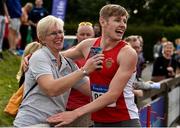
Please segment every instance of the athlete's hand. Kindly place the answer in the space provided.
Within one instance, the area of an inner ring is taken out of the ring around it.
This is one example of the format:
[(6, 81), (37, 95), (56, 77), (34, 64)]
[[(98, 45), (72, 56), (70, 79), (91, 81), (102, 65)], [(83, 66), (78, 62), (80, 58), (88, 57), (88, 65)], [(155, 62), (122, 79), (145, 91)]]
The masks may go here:
[(100, 69), (104, 68), (103, 67), (102, 65), (104, 58), (104, 54), (97, 54), (88, 59), (83, 67), (87, 72), (89, 74), (95, 70)]

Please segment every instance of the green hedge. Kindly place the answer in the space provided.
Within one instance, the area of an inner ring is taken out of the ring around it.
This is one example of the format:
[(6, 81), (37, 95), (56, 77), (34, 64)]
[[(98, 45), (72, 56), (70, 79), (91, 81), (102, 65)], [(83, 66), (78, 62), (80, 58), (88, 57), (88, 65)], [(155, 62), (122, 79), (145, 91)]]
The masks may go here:
[[(173, 42), (174, 42), (175, 39), (180, 37), (180, 26), (167, 27), (158, 25), (128, 25), (128, 28), (125, 34), (125, 37), (129, 35), (141, 35), (143, 37), (144, 41), (144, 55), (146, 59), (146, 60), (153, 61), (153, 46), (161, 37), (165, 37), (169, 40)], [(79, 23), (67, 23), (69, 24), (65, 24), (65, 34), (68, 35), (74, 35), (76, 34), (77, 24)]]
[(78, 23), (70, 23), (66, 24), (66, 21), (64, 26), (65, 34), (66, 35), (75, 35), (76, 34), (77, 26), (78, 28)]
[(153, 59), (153, 46), (161, 37), (165, 37), (169, 40), (173, 42), (174, 42), (175, 39), (180, 37), (180, 26), (167, 27), (163, 26), (154, 25), (150, 26), (143, 26), (133, 25), (129, 25), (127, 30), (125, 36), (136, 34), (137, 35), (141, 35), (143, 37), (144, 41), (144, 55), (147, 60), (152, 61)]

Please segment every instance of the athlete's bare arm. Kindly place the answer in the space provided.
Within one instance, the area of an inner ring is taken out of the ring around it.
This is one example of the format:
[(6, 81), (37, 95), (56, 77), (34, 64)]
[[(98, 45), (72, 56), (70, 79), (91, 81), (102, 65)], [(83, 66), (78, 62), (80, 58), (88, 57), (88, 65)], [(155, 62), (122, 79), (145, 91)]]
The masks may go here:
[(93, 38), (89, 39), (84, 40), (78, 44), (74, 47), (62, 52), (61, 53), (65, 56), (72, 59), (84, 58), (88, 58), (87, 57), (89, 53), (90, 48), (93, 44), (95, 41), (95, 39)]

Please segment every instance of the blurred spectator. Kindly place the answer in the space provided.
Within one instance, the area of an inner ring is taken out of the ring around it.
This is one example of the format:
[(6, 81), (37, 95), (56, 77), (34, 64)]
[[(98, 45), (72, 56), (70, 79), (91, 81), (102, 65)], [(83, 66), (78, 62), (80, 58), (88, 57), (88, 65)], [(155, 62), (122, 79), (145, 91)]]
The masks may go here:
[[(160, 87), (160, 84), (159, 83), (155, 83), (151, 81), (146, 82), (142, 80), (140, 76), (138, 76), (138, 67), (141, 65), (138, 65), (139, 64), (141, 63), (138, 61), (142, 61), (139, 58), (138, 56), (138, 59), (137, 67), (136, 72), (137, 72), (136, 77), (136, 79), (133, 86), (134, 88), (134, 90), (133, 91), (136, 96), (143, 96), (143, 91), (141, 90), (157, 89), (161, 88)], [(139, 37), (141, 36), (136, 35), (132, 35), (127, 37), (126, 36), (125, 41), (130, 44), (133, 49), (135, 50), (138, 55), (139, 56), (141, 54), (142, 48), (142, 42), (141, 44), (142, 38), (141, 41)]]
[(1, 6), (0, 11), (0, 61), (4, 60), (3, 59), (2, 50), (3, 42), (5, 31), (5, 15), (8, 16), (9, 15), (7, 9), (6, 5), (5, 0), (1, 0), (0, 3), (0, 8)]
[(179, 74), (180, 72), (180, 38), (177, 38), (175, 41), (176, 46), (175, 55), (176, 53), (175, 58), (178, 64), (176, 73)]
[(9, 33), (8, 37), (9, 43), (10, 48), (9, 49), (11, 53), (16, 54), (16, 47), (18, 42), (17, 42), (19, 37), (20, 23), (21, 25), (20, 18), (22, 14), (21, 7), (21, 0), (6, 0), (6, 2), (9, 14), (9, 18), (8, 16), (10, 24), (9, 25)]
[(159, 57), (154, 61), (153, 66), (152, 77), (152, 81), (160, 81), (167, 78), (174, 77), (176, 72), (177, 62), (173, 56), (174, 52), (174, 46), (172, 42), (168, 41), (167, 41), (163, 43), (162, 52), (162, 56)]
[(180, 38), (177, 38), (175, 41), (176, 47), (176, 51), (180, 51)]
[(137, 71), (137, 76), (140, 77), (141, 77), (143, 69), (146, 67), (146, 63), (143, 53), (143, 49), (144, 41), (142, 37), (143, 36), (137, 35), (137, 38), (140, 42), (140, 49), (138, 54), (138, 58)]
[(5, 50), (9, 49), (9, 43), (8, 39), (9, 27), (9, 22), (7, 16), (5, 16), (5, 29), (4, 36), (2, 49)]
[(101, 27), (99, 23), (95, 23), (93, 27), (95, 35), (95, 37), (97, 37), (101, 36)]
[(24, 52), (22, 56), (21, 63), (19, 70), (16, 76), (16, 79), (19, 81), (21, 77), (21, 75), (22, 75), (24, 71), (23, 70), (23, 62), (24, 64), (23, 60), (24, 62), (24, 57), (26, 57), (26, 56), (31, 54), (34, 53), (34, 52), (42, 47), (42, 44), (41, 44), (37, 42), (31, 42), (33, 43), (29, 43), (25, 48)]
[(153, 55), (154, 59), (159, 58), (157, 57), (162, 56), (162, 44), (167, 41), (167, 38), (166, 37), (162, 37), (161, 39), (157, 41), (157, 42), (153, 47)]
[(138, 55), (138, 60), (137, 64), (136, 69), (137, 74), (136, 74), (138, 78), (140, 78), (142, 73), (142, 71), (145, 67), (146, 63), (145, 64), (145, 60), (143, 56), (143, 51), (142, 53), (143, 49), (143, 40), (141, 36), (137, 35), (133, 35), (131, 36), (127, 36), (129, 37), (125, 38), (125, 41), (129, 43), (133, 48), (134, 50), (135, 48), (135, 50)]
[[(83, 94), (77, 90), (76, 90), (72, 88), (70, 93), (66, 109), (71, 111), (86, 104), (90, 102), (90, 97), (87, 96)], [(79, 43), (84, 40), (90, 38), (94, 37), (94, 33), (92, 25), (92, 23), (88, 22), (83, 22), (79, 23), (77, 30), (76, 37), (77, 35), (77, 43)], [(70, 124), (70, 126), (81, 127), (87, 127), (93, 125), (93, 123), (92, 123), (90, 114), (87, 114), (83, 116), (77, 119), (77, 120)], [(75, 62), (78, 66), (79, 68), (83, 67), (86, 61), (86, 60), (82, 58), (83, 59), (79, 59), (75, 60)]]
[(28, 16), (31, 10), (32, 10), (33, 4), (29, 2), (27, 3), (26, 3), (24, 7), (22, 9), (21, 23), (20, 30), (21, 38), (20, 49), (23, 50), (24, 50), (25, 47), (27, 43), (26, 39), (27, 37), (28, 29), (29, 25)]
[(31, 22), (29, 22), (31, 26), (32, 31), (31, 35), (32, 33), (32, 37), (33, 41), (37, 41), (36, 26), (39, 20), (48, 15), (48, 11), (43, 7), (43, 0), (35, 0), (35, 8), (34, 6), (30, 13), (29, 17), (29, 21)]

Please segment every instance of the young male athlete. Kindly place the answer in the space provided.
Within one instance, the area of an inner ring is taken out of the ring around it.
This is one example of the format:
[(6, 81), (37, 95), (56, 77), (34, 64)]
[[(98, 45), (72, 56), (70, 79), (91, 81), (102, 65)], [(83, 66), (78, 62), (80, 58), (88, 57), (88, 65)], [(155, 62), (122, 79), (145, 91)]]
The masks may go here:
[(83, 57), (88, 59), (91, 46), (102, 47), (105, 58), (102, 64), (103, 66), (102, 70), (97, 70), (89, 74), (89, 71), (84, 71), (89, 75), (90, 79), (93, 101), (90, 103), (72, 111), (58, 113), (47, 119), (48, 123), (59, 123), (57, 126), (65, 125), (71, 122), (77, 118), (87, 113), (92, 113), (92, 120), (94, 121), (95, 127), (106, 127), (104, 126), (113, 127), (117, 126), (122, 127), (140, 127), (138, 112), (138, 110), (134, 101), (134, 95), (132, 91), (133, 89), (132, 85), (135, 78), (136, 65), (137, 61), (137, 55), (135, 51), (128, 45), (122, 39), (122, 38), (127, 27), (128, 13), (122, 6), (113, 4), (108, 4), (103, 7), (100, 11), (99, 21), (102, 28), (102, 33), (101, 37), (97, 38), (84, 40), (73, 49), (68, 50), (64, 52), (64, 55), (73, 59), (81, 58)]

